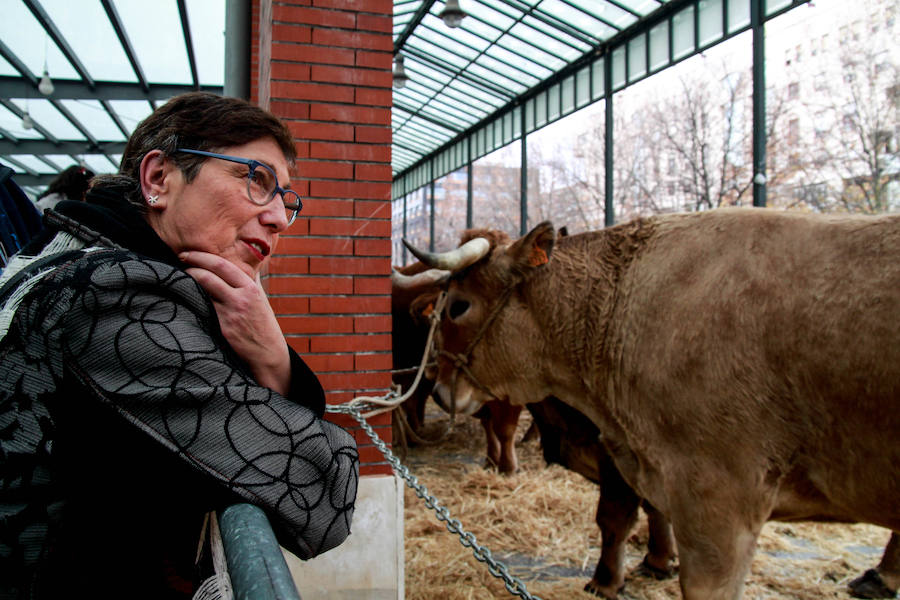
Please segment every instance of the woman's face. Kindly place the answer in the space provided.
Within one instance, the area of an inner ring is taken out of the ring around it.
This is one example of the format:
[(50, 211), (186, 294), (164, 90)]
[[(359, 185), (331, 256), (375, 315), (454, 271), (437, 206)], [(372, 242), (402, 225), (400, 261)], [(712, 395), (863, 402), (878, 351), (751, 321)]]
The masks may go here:
[[(166, 185), (161, 191), (158, 204), (150, 206), (148, 218), (151, 225), (165, 242), (177, 253), (188, 250), (196, 250), (217, 254), (239, 267), (253, 279), (274, 251), (280, 234), (288, 225), (281, 199), (278, 195), (264, 207), (253, 204), (248, 197), (247, 186), (248, 166), (210, 157), (203, 163), (197, 175), (191, 183), (186, 183), (182, 172), (170, 161), (166, 176)], [(289, 188), (290, 179), (287, 162), (277, 143), (272, 138), (263, 138), (245, 144), (216, 150), (221, 154), (256, 160), (269, 166), (275, 171), (280, 186)]]

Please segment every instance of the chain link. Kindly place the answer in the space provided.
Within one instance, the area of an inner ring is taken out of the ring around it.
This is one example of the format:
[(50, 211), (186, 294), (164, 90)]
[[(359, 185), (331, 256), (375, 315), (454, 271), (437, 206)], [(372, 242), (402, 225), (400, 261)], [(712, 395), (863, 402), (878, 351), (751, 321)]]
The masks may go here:
[(329, 412), (347, 414), (355, 418), (374, 444), (383, 454), (394, 470), (425, 504), (430, 509), (434, 511), (439, 521), (445, 523), (447, 530), (459, 536), (460, 542), (464, 547), (473, 549), (473, 555), (479, 562), (486, 563), (489, 571), (495, 578), (502, 579), (508, 592), (525, 600), (542, 600), (540, 597), (529, 593), (525, 584), (521, 579), (511, 574), (505, 564), (493, 558), (490, 550), (478, 543), (474, 534), (465, 530), (458, 519), (450, 517), (449, 510), (438, 501), (427, 489), (391, 451), (389, 447), (366, 421), (359, 405), (347, 404), (326, 406)]

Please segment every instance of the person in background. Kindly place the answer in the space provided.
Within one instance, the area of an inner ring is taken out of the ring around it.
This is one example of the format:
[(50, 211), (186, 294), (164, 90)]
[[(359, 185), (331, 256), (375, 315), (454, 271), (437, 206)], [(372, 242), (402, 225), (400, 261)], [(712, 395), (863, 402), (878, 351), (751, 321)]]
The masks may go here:
[[(303, 207), (301, 200), (289, 187), (295, 151), (291, 133), (275, 116), (242, 100), (197, 92), (174, 97), (140, 124), (127, 142), (118, 174), (96, 176), (84, 203), (64, 203), (44, 213), (45, 229), (6, 270), (27, 275), (16, 284), (15, 302), (3, 300), (6, 271), (0, 284), (0, 386), (0, 598), (190, 598), (201, 582), (194, 562), (205, 514), (242, 501), (265, 510), (281, 546), (304, 560), (337, 546), (349, 535), (358, 479), (358, 454), (353, 435), (323, 418), (326, 398), (317, 377), (287, 344), (258, 279), (283, 234)], [(28, 270), (45, 258), (55, 267), (35, 274)]]
[(73, 165), (63, 170), (50, 184), (48, 188), (36, 199), (35, 204), (42, 213), (49, 208), (54, 208), (59, 201), (66, 200), (84, 201), (91, 180), (96, 174), (83, 166)]

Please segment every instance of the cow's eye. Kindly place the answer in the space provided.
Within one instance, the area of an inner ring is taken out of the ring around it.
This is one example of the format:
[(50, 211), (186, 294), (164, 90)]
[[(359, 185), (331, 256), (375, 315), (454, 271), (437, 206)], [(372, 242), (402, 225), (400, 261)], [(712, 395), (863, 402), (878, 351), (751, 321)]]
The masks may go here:
[(451, 304), (448, 310), (449, 317), (454, 320), (461, 316), (467, 311), (470, 305), (468, 301), (462, 300), (454, 300)]

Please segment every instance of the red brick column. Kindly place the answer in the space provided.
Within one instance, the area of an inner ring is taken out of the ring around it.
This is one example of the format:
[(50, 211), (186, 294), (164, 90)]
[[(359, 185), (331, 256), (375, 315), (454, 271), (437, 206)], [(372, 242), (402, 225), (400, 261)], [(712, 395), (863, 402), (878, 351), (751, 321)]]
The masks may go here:
[[(292, 184), (304, 200), (304, 211), (282, 238), (264, 281), (288, 341), (318, 375), (325, 388), (329, 403), (341, 403), (360, 395), (381, 396), (389, 390), (391, 380), (390, 247), (392, 0), (254, 0), (251, 78), (251, 99), (281, 117), (294, 134), (298, 154), (297, 169)], [(354, 431), (360, 450), (363, 475), (391, 473), (389, 465), (352, 418), (334, 415), (333, 420)], [(385, 414), (369, 421), (384, 440), (390, 441), (390, 416)]]

